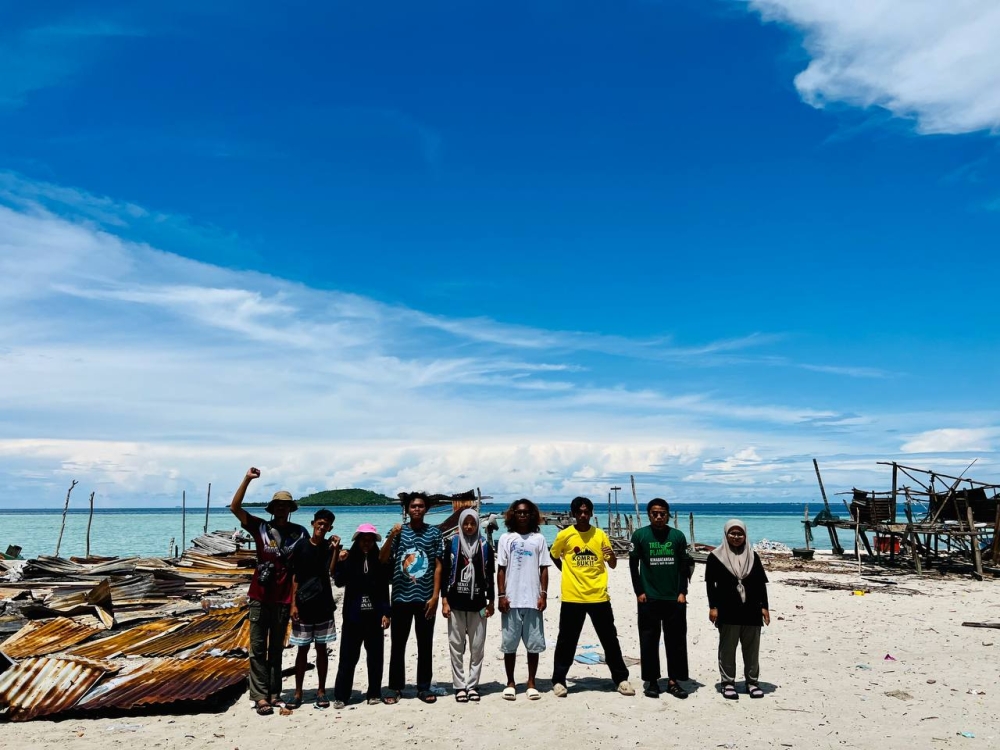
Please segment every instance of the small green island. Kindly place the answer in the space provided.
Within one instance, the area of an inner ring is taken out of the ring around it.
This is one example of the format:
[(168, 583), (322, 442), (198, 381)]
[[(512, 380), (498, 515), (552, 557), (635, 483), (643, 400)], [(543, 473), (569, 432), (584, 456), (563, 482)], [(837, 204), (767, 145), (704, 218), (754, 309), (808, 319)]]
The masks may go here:
[[(367, 506), (398, 505), (398, 500), (370, 490), (352, 488), (348, 489), (327, 490), (318, 492), (296, 499), (297, 504), (301, 507)], [(245, 507), (265, 507), (268, 502), (255, 502), (253, 503), (244, 503)]]

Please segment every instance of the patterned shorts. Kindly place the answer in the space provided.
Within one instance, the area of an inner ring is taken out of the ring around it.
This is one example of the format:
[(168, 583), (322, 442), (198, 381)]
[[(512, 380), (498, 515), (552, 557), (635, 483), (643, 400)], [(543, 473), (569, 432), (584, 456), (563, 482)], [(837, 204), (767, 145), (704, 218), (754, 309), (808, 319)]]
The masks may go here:
[(291, 635), (289, 639), (289, 644), (295, 646), (308, 646), (314, 641), (318, 644), (327, 644), (336, 641), (337, 635), (335, 621), (332, 619), (323, 623), (309, 624), (293, 621)]

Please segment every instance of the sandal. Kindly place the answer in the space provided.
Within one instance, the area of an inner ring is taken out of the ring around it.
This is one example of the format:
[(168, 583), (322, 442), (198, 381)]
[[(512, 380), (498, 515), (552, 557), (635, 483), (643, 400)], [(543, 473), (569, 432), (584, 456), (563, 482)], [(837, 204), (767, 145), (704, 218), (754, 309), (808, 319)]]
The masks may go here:
[(455, 698), (456, 702), (461, 703), (468, 703), (469, 697), (465, 690), (458, 690), (455, 694)]
[(666, 692), (675, 697), (681, 699), (685, 699), (688, 697), (688, 693), (677, 681), (669, 681)]
[(516, 688), (512, 686), (508, 686), (503, 689), (502, 696), (505, 700), (512, 701), (516, 700)]
[(417, 695), (418, 699), (427, 704), (431, 704), (436, 703), (437, 697), (433, 692), (428, 690), (426, 691), (419, 691)]
[(268, 701), (262, 699), (257, 702), (254, 709), (258, 715), (263, 716), (273, 715), (274, 710)]
[(539, 692), (536, 688), (527, 688), (526, 692), (525, 694), (528, 700), (538, 700), (542, 697)]
[(739, 697), (734, 684), (727, 684), (723, 686), (722, 694), (725, 699), (732, 700), (738, 700)]
[(381, 698), (373, 697), (367, 699), (367, 705), (378, 705), (383, 702)]
[(285, 707), (292, 710), (299, 708), (302, 704), (302, 696), (295, 696), (292, 700), (285, 703)]
[(747, 684), (747, 692), (752, 699), (759, 699), (764, 697), (764, 693), (762, 689), (755, 683)]
[(468, 700), (472, 702), (480, 702), (480, 695), (477, 690), (478, 689), (473, 688), (468, 691)]
[(395, 705), (399, 702), (401, 693), (397, 689), (389, 692), (382, 698), (382, 702), (386, 705)]

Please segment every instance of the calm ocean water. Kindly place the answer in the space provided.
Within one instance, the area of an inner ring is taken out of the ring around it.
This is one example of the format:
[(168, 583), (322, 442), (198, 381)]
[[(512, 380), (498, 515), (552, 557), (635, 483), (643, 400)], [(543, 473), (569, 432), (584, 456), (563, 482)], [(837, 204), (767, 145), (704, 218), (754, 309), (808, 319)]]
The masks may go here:
[[(182, 537), (182, 515), (179, 508), (95, 510), (91, 531), (91, 554), (109, 555), (167, 556), (172, 538), (179, 545)], [(804, 506), (800, 504), (678, 504), (671, 508), (679, 513), (678, 525), (685, 534), (689, 534), (689, 512), (695, 515), (695, 539), (700, 542), (716, 544), (721, 540), (723, 523), (731, 518), (741, 518), (747, 525), (751, 541), (767, 539), (793, 546), (803, 545), (802, 519)], [(61, 510), (0, 510), (0, 550), (5, 550), (9, 544), (21, 545), (24, 558), (54, 554), (61, 524)], [(401, 518), (398, 506), (330, 508), (336, 515), (334, 532), (347, 540), (360, 523), (373, 523), (383, 535)], [(84, 554), (88, 511), (71, 508), (68, 514), (60, 554), (65, 557)], [(208, 525), (209, 531), (234, 529), (237, 523), (227, 507), (211, 509)], [(206, 513), (188, 509), (186, 516), (186, 536), (189, 540), (202, 533)], [(303, 509), (293, 514), (292, 520), (307, 526), (315, 509)], [(596, 516), (599, 526), (607, 527), (607, 507), (598, 503)], [(565, 511), (569, 506), (561, 504), (541, 504), (543, 512)], [(830, 549), (828, 536), (816, 534), (817, 549)], [(485, 504), (483, 511), (502, 513), (505, 505)], [(543, 526), (543, 532), (551, 542), (557, 532), (554, 526)], [(429, 518), (443, 520), (445, 513), (438, 511)], [(263, 516), (263, 508), (250, 508), (251, 512)], [(810, 508), (812, 516), (820, 508)], [(624, 512), (625, 506), (620, 502), (619, 509)]]

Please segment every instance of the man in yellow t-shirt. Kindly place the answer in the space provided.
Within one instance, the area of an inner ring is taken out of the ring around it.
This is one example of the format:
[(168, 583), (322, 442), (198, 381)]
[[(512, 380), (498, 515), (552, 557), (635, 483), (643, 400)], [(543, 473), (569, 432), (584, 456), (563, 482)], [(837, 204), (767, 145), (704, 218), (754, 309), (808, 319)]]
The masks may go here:
[(607, 588), (608, 580), (607, 567), (616, 568), (617, 560), (607, 535), (600, 529), (590, 525), (594, 504), (586, 497), (576, 497), (571, 504), (571, 514), (575, 521), (574, 525), (559, 532), (550, 550), (552, 560), (561, 573), (561, 601), (558, 636), (554, 655), (553, 692), (558, 698), (567, 696), (566, 678), (573, 661), (585, 618), (589, 616), (603, 648), (606, 661), (619, 694), (634, 696), (635, 692), (628, 681), (629, 673), (621, 652)]

